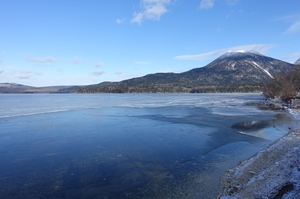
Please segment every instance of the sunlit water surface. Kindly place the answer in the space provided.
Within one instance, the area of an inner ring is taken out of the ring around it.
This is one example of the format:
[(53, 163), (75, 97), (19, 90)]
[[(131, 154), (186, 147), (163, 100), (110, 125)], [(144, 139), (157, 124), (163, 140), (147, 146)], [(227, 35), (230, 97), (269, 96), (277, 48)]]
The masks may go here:
[(110, 198), (173, 198), (215, 198), (219, 192), (219, 179), (223, 172), (249, 157), (270, 143), (287, 133), (291, 129), (299, 127), (299, 123), (295, 122), (290, 115), (283, 112), (263, 111), (251, 106), (244, 106), (245, 102), (256, 102), (265, 100), (260, 94), (94, 94), (86, 95), (74, 94), (59, 94), (25, 95), (0, 95), (0, 192), (1, 198), (29, 199), (50, 198)]

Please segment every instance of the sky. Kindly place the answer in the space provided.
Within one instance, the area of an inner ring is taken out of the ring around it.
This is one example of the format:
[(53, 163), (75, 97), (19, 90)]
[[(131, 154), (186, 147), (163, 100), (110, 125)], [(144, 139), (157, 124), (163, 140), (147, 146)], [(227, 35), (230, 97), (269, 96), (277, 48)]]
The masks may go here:
[(148, 0), (0, 0), (0, 83), (15, 83), (40, 87), (45, 86), (68, 85), (84, 85), (95, 84), (106, 81), (118, 81), (160, 72), (171, 72), (178, 73), (205, 66), (209, 63), (228, 51), (249, 50), (259, 52), (267, 56), (293, 63), (300, 58), (300, 0)]

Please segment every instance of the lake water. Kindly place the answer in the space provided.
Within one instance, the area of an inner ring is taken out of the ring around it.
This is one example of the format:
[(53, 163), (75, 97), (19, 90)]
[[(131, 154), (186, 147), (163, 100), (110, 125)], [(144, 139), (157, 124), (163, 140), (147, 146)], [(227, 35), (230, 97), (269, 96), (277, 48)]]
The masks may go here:
[(0, 192), (1, 198), (26, 199), (65, 198), (69, 199), (80, 198), (107, 198), (111, 199), (128, 198), (161, 198), (166, 199), (173, 198), (215, 198), (219, 192), (219, 179), (223, 172), (249, 157), (270, 143), (287, 133), (289, 127), (293, 129), (299, 127), (299, 123), (295, 122), (290, 115), (282, 112), (264, 111), (251, 106), (244, 106), (245, 102), (264, 101), (263, 97), (259, 94), (72, 94), (32, 94), (14, 95), (0, 95)]

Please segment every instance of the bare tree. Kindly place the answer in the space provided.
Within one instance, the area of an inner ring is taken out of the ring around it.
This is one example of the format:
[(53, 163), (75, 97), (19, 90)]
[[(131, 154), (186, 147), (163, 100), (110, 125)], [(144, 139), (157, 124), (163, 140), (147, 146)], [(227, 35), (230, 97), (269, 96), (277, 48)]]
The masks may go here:
[(284, 100), (288, 102), (297, 95), (297, 91), (299, 91), (300, 87), (300, 66), (294, 66), (291, 70), (286, 73), (278, 73), (274, 75), (274, 79), (268, 82), (264, 82), (263, 88), (263, 92), (266, 97), (270, 98), (279, 97)]

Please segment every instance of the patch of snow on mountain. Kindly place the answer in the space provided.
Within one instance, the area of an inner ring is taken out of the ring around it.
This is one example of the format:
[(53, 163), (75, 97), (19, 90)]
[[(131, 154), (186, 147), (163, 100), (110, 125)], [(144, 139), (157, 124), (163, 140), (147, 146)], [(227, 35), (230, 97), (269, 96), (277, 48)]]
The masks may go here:
[(268, 72), (268, 71), (257, 64), (256, 62), (252, 61), (252, 63), (260, 69), (264, 71), (267, 75), (273, 79), (275, 78)]
[(235, 68), (236, 63), (231, 63), (231, 67), (233, 71)]
[(259, 53), (260, 52), (252, 51), (243, 50), (240, 50), (236, 51), (229, 51), (218, 58), (221, 59), (222, 59), (230, 57), (239, 57), (247, 55), (256, 55), (265, 56)]

